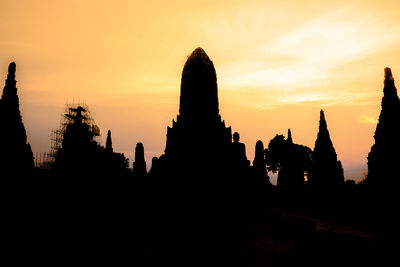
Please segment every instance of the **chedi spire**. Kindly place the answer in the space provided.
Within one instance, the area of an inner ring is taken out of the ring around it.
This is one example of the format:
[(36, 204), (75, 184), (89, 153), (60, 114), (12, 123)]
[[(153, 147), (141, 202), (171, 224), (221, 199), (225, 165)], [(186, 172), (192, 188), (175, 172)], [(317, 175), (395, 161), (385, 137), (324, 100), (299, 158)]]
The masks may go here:
[(113, 152), (112, 144), (111, 133), (111, 132), (112, 131), (108, 130), (106, 142), (106, 150), (112, 152)]
[(337, 160), (337, 155), (335, 149), (331, 140), (326, 121), (324, 111), (321, 109), (320, 114), (319, 130), (314, 149), (312, 153), (312, 160), (310, 169), (309, 174), (309, 179), (310, 183), (314, 188), (321, 189), (321, 188), (331, 190), (336, 188), (344, 183), (343, 172), (340, 161)]
[(384, 71), (385, 76), (384, 83), (383, 96), (381, 105), (382, 107), (374, 137), (375, 141), (368, 156), (368, 172), (367, 183), (380, 187), (385, 185), (390, 187), (394, 184), (398, 185), (398, 165), (400, 162), (400, 138), (399, 140), (400, 124), (399, 120), (400, 116), (400, 100), (398, 96), (391, 70), (390, 68), (385, 68)]
[(145, 158), (144, 157), (144, 148), (143, 144), (139, 142), (140, 143), (137, 143), (135, 150), (135, 161), (133, 164), (133, 173), (136, 178), (143, 178), (147, 174)]
[(19, 108), (19, 99), (17, 93), (16, 82), (15, 78), (16, 66), (15, 62), (9, 63), (9, 65), (7, 78), (0, 103), (0, 123), (1, 127), (0, 136), (0, 173), (4, 173), (11, 174), (11, 176), (15, 176), (27, 173), (33, 168), (33, 156), (30, 145), (27, 141), (26, 133)]
[(286, 141), (291, 144), (293, 144), (292, 136), (291, 131), (292, 130), (288, 129), (288, 136)]
[(226, 126), (219, 113), (218, 102), (218, 93), (216, 72), (213, 63), (203, 49), (197, 47), (187, 59), (182, 72), (180, 95), (180, 102), (179, 113), (177, 118), (167, 130), (167, 141), (165, 151), (166, 160), (176, 163), (176, 169), (186, 168), (191, 170), (200, 166), (204, 169), (219, 169), (223, 164), (220, 160), (229, 157), (230, 146), (232, 142), (231, 128)]
[(188, 58), (185, 64), (182, 72), (180, 106), (179, 113), (184, 123), (190, 125), (193, 123), (205, 122), (206, 123), (216, 123), (219, 113), (218, 104), (217, 81), (216, 73), (213, 63), (202, 48), (197, 47)]

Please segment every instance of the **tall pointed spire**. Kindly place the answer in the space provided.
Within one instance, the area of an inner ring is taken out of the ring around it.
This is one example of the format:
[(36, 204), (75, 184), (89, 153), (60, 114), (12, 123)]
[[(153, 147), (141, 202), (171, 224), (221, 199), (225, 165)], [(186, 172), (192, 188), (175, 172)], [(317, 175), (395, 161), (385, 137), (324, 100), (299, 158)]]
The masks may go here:
[(381, 105), (382, 107), (374, 137), (375, 141), (368, 156), (368, 176), (367, 181), (375, 186), (390, 186), (394, 184), (399, 184), (398, 179), (393, 179), (399, 176), (398, 165), (400, 161), (400, 141), (399, 137), (400, 129), (400, 125), (399, 121), (400, 117), (400, 100), (397, 93), (392, 72), (390, 68), (385, 68), (384, 71), (385, 76), (384, 81), (383, 97)]
[(111, 132), (112, 131), (108, 130), (106, 142), (106, 150), (112, 152), (113, 152), (112, 144), (111, 133)]
[(324, 112), (321, 108), (320, 112), (320, 116), (319, 129), (319, 133), (328, 134), (329, 136), (329, 133), (327, 129), (327, 125)]
[(319, 130), (317, 138), (315, 144), (314, 150), (312, 154), (312, 161), (309, 176), (310, 183), (316, 188), (333, 189), (343, 184), (344, 183), (343, 174), (339, 172), (339, 164), (341, 164), (337, 159), (337, 155), (335, 149), (331, 140), (326, 121), (324, 112), (322, 109), (320, 112)]
[(33, 167), (33, 156), (30, 145), (27, 141), (26, 131), (25, 130), (19, 108), (19, 99), (17, 94), (16, 81), (15, 79), (16, 65), (14, 61), (9, 64), (7, 78), (0, 103), (0, 124), (3, 128), (0, 132), (0, 173), (7, 169), (7, 172), (15, 174), (18, 173), (30, 171)]
[(391, 69), (387, 67), (384, 70), (385, 75), (384, 82), (384, 96), (396, 98), (396, 97), (398, 98), (397, 94), (397, 90), (394, 83), (394, 80)]
[(292, 130), (288, 129), (288, 136), (286, 141), (291, 144), (293, 144), (292, 135), (291, 136), (291, 131)]
[(2, 96), (2, 99), (3, 103), (7, 103), (9, 105), (17, 105), (19, 108), (19, 103), (17, 93), (16, 82), (15, 78), (16, 66), (15, 62), (11, 62), (9, 65), (8, 69), (8, 73), (5, 85)]

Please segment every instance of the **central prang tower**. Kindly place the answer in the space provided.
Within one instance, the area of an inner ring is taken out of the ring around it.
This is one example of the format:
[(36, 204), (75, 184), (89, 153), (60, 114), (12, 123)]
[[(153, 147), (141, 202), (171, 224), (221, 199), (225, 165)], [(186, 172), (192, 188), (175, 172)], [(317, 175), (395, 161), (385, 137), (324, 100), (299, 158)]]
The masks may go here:
[(226, 126), (219, 113), (218, 91), (216, 73), (213, 63), (202, 48), (196, 48), (188, 58), (183, 69), (181, 81), (181, 90), (179, 114), (176, 121), (173, 120), (172, 128), (168, 126), (167, 133), (167, 141), (165, 151), (165, 155), (167, 160), (189, 168), (195, 165), (197, 170), (200, 168), (204, 169), (215, 168), (223, 163), (229, 155), (229, 151), (232, 141), (231, 128)]

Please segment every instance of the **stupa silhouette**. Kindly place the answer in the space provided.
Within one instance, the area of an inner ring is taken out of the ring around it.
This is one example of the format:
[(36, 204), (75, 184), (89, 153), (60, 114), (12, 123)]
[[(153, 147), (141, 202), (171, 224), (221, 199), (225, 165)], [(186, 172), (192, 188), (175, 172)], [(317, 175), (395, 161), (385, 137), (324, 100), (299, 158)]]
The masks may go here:
[(323, 189), (323, 191), (328, 190), (334, 190), (340, 187), (344, 184), (344, 178), (342, 165), (340, 161), (338, 161), (337, 154), (334, 147), (328, 130), (324, 112), (322, 109), (320, 113), (319, 130), (312, 155), (312, 160), (309, 173), (309, 181), (313, 188), (317, 190)]
[(21, 178), (33, 170), (33, 156), (30, 144), (27, 141), (27, 137), (19, 107), (19, 98), (17, 94), (16, 80), (15, 79), (16, 66), (15, 62), (9, 63), (9, 65), (7, 78), (0, 103), (0, 173), (2, 177), (7, 176), (11, 178)]
[(399, 184), (398, 178), (399, 176), (398, 164), (400, 163), (400, 140), (398, 136), (400, 129), (400, 102), (395, 85), (391, 70), (390, 68), (384, 68), (385, 76), (382, 103), (382, 109), (379, 118), (374, 137), (375, 141), (368, 156), (368, 175), (367, 180), (369, 184), (379, 187), (398, 188), (394, 186)]
[(165, 157), (170, 167), (188, 172), (195, 172), (207, 173), (208, 178), (212, 172), (222, 168), (228, 159), (230, 146), (232, 142), (231, 128), (226, 126), (219, 113), (218, 93), (216, 72), (213, 63), (202, 48), (196, 48), (188, 58), (183, 69), (181, 81), (181, 85), (180, 106), (176, 121), (173, 120), (172, 127), (168, 127), (167, 132), (167, 139), (165, 151)]

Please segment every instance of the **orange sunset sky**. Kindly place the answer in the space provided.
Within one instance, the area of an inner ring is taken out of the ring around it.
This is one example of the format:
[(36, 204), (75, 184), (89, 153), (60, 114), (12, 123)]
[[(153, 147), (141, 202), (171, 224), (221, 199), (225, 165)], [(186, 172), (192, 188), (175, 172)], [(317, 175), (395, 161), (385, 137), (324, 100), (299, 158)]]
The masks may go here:
[(253, 160), (255, 142), (260, 139), (266, 144), (277, 134), (285, 134), (291, 127), (294, 141), (313, 148), (318, 129), (319, 109), (324, 108), (331, 137), (348, 179), (360, 179), (366, 171), (366, 158), (372, 144), (382, 96), (384, 67), (391, 67), (395, 80), (400, 76), (400, 1), (265, 1), (204, 0), (200, 1), (101, 1), (97, 0), (61, 1), (54, 0), (18, 1), (0, 0), (0, 78), (6, 79), (8, 63), (17, 62), (17, 80), (23, 121), (34, 153), (50, 151), (50, 130), (58, 128), (66, 103), (84, 102), (89, 106), (102, 133), (100, 140), (104, 145), (107, 130), (111, 128), (114, 150), (129, 156), (131, 166), (136, 142), (144, 143), (148, 168), (152, 157), (161, 155), (164, 151), (166, 130), (178, 113), (181, 71), (188, 55), (198, 46), (203, 48), (214, 63), (217, 72), (221, 116), (234, 131), (238, 131), (246, 146), (248, 159)]

